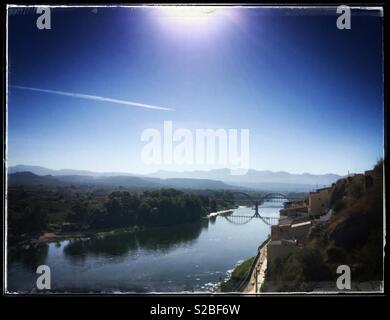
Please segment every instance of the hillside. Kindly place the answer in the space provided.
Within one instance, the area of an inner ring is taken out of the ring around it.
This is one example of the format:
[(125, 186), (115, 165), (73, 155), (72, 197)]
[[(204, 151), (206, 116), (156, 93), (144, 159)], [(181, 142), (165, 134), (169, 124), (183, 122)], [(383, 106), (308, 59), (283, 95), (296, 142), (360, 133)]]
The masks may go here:
[(326, 287), (328, 283), (334, 286), (337, 278), (336, 270), (338, 265), (347, 265), (351, 267), (352, 286), (360, 289), (362, 283), (367, 286), (378, 286), (383, 277), (383, 163), (379, 162), (373, 170), (374, 178), (367, 176), (362, 184), (357, 179), (349, 178), (338, 180), (333, 188), (331, 198), (331, 207), (334, 212), (329, 221), (317, 224), (312, 229), (303, 245), (283, 259), (278, 259), (268, 265), (266, 281), (263, 291), (309, 291)]
[(259, 183), (275, 183), (296, 184), (325, 185), (334, 182), (342, 176), (334, 174), (313, 174), (307, 173), (297, 174), (281, 171), (259, 170), (250, 169), (245, 175), (231, 175), (230, 170), (228, 169), (214, 169), (216, 170), (204, 171), (197, 170), (195, 171), (175, 172), (167, 171), (158, 171), (150, 175), (151, 176), (162, 178), (170, 178), (174, 177), (179, 178), (194, 178), (192, 177), (205, 178), (232, 182)]
[(63, 182), (62, 182), (58, 179), (50, 175), (44, 175), (42, 176), (34, 174), (31, 172), (16, 172), (18, 173), (10, 174), (8, 176), (8, 185), (11, 186), (25, 185), (34, 186), (40, 185), (51, 186), (60, 186), (64, 184)]
[(74, 185), (104, 187), (116, 187), (144, 189), (174, 188), (183, 189), (239, 189), (239, 187), (231, 186), (220, 181), (216, 181), (207, 179), (164, 179), (145, 177), (146, 178), (135, 176), (101, 176), (79, 175), (38, 175), (31, 172), (17, 172), (8, 175), (8, 184), (10, 187), (25, 186), (67, 186)]

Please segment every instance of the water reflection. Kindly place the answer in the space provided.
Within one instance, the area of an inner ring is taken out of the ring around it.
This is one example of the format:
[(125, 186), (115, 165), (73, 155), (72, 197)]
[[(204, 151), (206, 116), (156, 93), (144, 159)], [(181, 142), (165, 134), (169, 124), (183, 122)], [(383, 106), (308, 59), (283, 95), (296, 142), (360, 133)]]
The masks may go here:
[(44, 264), (46, 260), (48, 253), (48, 245), (44, 243), (35, 244), (19, 246), (15, 248), (9, 249), (7, 253), (7, 263), (10, 264), (15, 261), (19, 262), (27, 268), (35, 272), (37, 267), (38, 266)]
[(132, 233), (121, 233), (98, 238), (94, 238), (79, 240), (71, 240), (64, 248), (65, 257), (72, 262), (79, 262), (84, 260), (89, 256), (101, 256), (105, 257), (120, 256), (134, 253), (140, 250), (145, 251), (165, 253), (179, 246), (190, 245), (198, 238), (202, 230), (208, 228), (209, 220), (204, 219), (194, 223), (168, 227), (156, 228), (146, 230)]

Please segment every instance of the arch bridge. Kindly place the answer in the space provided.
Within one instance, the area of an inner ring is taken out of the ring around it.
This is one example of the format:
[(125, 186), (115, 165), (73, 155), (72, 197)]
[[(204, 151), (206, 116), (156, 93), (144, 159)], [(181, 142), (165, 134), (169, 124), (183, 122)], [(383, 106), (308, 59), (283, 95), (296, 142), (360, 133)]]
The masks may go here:
[[(239, 195), (243, 196), (248, 199), (252, 206), (255, 212), (252, 216), (248, 215), (223, 215), (224, 218), (232, 224), (241, 225), (245, 224), (251, 221), (252, 219), (257, 218), (261, 219), (264, 223), (270, 226), (278, 223), (279, 217), (269, 217), (259, 214), (259, 208), (272, 208), (276, 207), (275, 204), (279, 204), (278, 208), (285, 203), (290, 201), (297, 200), (296, 198), (287, 197), (285, 194), (276, 192), (266, 194), (258, 198), (253, 198), (248, 194), (244, 192), (239, 191), (235, 191), (230, 193), (234, 195)], [(228, 199), (222, 199), (226, 201)]]

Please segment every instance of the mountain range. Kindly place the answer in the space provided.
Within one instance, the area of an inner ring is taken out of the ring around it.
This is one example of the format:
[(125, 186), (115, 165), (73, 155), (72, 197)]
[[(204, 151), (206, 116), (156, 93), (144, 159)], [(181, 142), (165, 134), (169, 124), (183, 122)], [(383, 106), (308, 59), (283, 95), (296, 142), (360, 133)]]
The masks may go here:
[(282, 171), (277, 172), (265, 170), (261, 171), (252, 169), (248, 171), (246, 175), (231, 175), (229, 169), (218, 169), (206, 171), (187, 171), (183, 172), (167, 171), (162, 170), (151, 174), (143, 175), (120, 172), (99, 172), (69, 169), (55, 170), (39, 166), (19, 165), (8, 167), (9, 181), (11, 185), (15, 183), (38, 183), (43, 178), (46, 183), (62, 183), (93, 184), (111, 186), (136, 187), (143, 188), (159, 188), (166, 187), (192, 189), (251, 189), (275, 191), (308, 191), (318, 187), (327, 186), (343, 177), (332, 173), (319, 175), (306, 173), (298, 174), (294, 174)]

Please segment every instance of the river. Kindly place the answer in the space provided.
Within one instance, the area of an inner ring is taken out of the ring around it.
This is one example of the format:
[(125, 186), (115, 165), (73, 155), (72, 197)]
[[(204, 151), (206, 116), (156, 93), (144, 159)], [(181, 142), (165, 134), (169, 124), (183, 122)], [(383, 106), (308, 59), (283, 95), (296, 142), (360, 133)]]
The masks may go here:
[[(255, 212), (250, 208), (241, 207), (234, 210), (232, 216), (217, 216), (194, 223), (135, 232), (81, 240), (67, 240), (45, 244), (41, 244), (27, 248), (20, 248), (9, 257), (7, 268), (7, 287), (10, 292), (36, 292), (37, 266), (44, 264), (50, 267), (51, 275), (51, 292), (75, 292), (79, 293), (98, 292), (116, 293), (121, 292), (147, 293), (152, 292), (210, 292), (219, 283), (228, 277), (230, 273), (238, 263), (255, 255), (259, 244), (266, 239), (270, 232), (270, 226), (257, 217), (244, 224), (235, 224), (246, 222), (246, 219), (234, 219), (233, 215), (252, 216)], [(279, 208), (259, 208), (263, 217), (279, 217)]]

